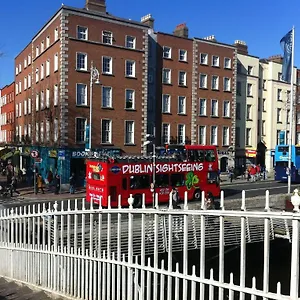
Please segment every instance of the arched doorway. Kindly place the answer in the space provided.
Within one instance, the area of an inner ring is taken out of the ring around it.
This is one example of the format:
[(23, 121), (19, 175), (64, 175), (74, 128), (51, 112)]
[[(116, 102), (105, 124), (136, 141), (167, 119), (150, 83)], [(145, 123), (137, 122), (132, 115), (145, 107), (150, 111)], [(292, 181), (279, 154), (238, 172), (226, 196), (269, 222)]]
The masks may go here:
[(228, 163), (228, 158), (226, 157), (222, 157), (220, 160), (220, 170), (221, 172), (225, 172), (227, 171)]

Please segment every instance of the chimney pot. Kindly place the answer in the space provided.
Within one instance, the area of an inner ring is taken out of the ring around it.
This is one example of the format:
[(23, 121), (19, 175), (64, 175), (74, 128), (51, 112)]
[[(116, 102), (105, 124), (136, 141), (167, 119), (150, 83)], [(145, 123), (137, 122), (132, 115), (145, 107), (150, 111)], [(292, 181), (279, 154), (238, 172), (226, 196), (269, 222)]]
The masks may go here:
[(86, 10), (90, 10), (95, 11), (106, 13), (106, 1), (104, 0), (86, 0), (86, 2), (85, 6)]
[(141, 18), (141, 23), (142, 23), (149, 26), (150, 28), (154, 28), (154, 19), (151, 14), (148, 14), (142, 17)]
[(173, 34), (177, 36), (182, 37), (188, 38), (188, 26), (187, 28), (186, 23), (182, 23), (178, 25), (177, 25), (173, 33)]

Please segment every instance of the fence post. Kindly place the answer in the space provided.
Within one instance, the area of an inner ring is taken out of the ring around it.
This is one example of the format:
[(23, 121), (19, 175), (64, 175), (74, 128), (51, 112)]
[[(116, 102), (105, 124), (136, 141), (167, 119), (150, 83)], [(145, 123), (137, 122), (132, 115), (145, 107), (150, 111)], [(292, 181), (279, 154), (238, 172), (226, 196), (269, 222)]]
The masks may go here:
[(130, 210), (133, 210), (133, 205), (134, 199), (131, 193), (128, 199), (129, 206), (128, 221), (128, 269), (127, 288), (127, 299), (133, 299), (133, 295), (132, 291), (133, 285), (133, 267), (132, 269), (133, 260), (133, 215)]

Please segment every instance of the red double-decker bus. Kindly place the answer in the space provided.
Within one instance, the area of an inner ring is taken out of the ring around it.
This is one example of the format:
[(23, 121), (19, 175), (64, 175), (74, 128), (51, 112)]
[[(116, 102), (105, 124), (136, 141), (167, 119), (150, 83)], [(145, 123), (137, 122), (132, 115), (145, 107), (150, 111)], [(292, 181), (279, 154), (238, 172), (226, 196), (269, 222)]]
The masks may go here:
[(108, 206), (108, 196), (111, 196), (111, 206), (115, 208), (118, 204), (118, 195), (121, 195), (121, 206), (128, 206), (128, 199), (131, 193), (134, 198), (133, 207), (140, 207), (142, 204), (142, 195), (145, 194), (145, 203), (150, 205), (153, 201), (153, 179), (155, 179), (154, 192), (158, 194), (158, 199), (160, 203), (169, 202), (169, 195), (173, 187), (177, 188), (180, 197), (182, 200), (186, 191), (189, 199), (201, 200), (201, 192), (210, 193), (215, 197), (219, 197), (220, 193), (220, 189), (218, 169), (218, 160), (216, 147), (212, 146), (200, 146), (188, 145), (183, 156), (157, 156), (154, 164), (151, 159), (141, 156), (107, 158), (91, 159), (87, 160), (87, 173), (86, 196), (87, 201), (92, 201), (103, 206)]

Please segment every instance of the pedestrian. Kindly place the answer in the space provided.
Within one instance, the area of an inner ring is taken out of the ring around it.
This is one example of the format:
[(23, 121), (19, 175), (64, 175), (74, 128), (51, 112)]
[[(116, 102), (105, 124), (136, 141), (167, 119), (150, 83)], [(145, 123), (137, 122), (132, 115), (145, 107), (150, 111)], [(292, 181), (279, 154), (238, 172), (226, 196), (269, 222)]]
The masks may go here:
[(229, 175), (230, 181), (232, 184), (234, 175), (233, 169), (234, 168), (230, 168), (229, 171)]
[(44, 181), (41, 174), (37, 173), (36, 182), (36, 191), (35, 193), (36, 195), (39, 191), (40, 189), (42, 192), (42, 194), (44, 194), (44, 190), (43, 185), (44, 185)]
[(75, 173), (72, 173), (71, 177), (69, 178), (70, 190), (70, 194), (74, 194), (75, 192), (75, 188), (76, 182)]
[(18, 193), (16, 194), (20, 195), (20, 192), (16, 190), (17, 186), (17, 180), (15, 176), (13, 176), (11, 182), (10, 189), (10, 193), (11, 197), (13, 196), (13, 192)]
[(54, 179), (55, 189), (55, 194), (59, 194), (60, 188), (60, 177), (57, 173)]
[(211, 192), (208, 192), (205, 199), (205, 205), (206, 209), (215, 209), (215, 203), (214, 198)]
[(173, 208), (178, 209), (182, 208), (178, 205), (180, 199), (179, 196), (178, 190), (174, 187), (172, 189), (172, 204)]

